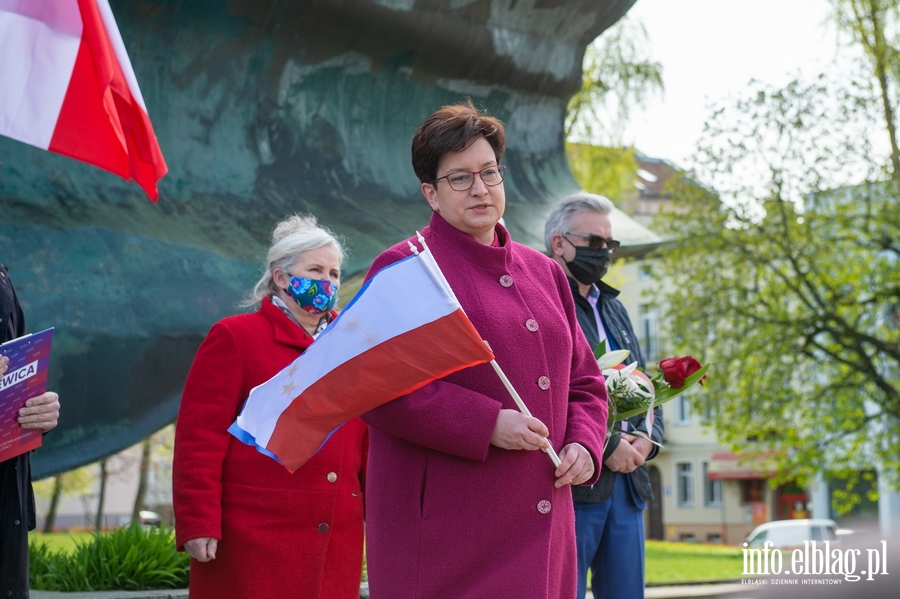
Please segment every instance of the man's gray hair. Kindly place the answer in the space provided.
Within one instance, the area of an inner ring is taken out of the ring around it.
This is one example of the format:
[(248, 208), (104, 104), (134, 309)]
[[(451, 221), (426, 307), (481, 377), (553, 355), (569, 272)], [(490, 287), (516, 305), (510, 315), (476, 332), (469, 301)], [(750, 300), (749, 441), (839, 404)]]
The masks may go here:
[(569, 232), (575, 227), (575, 215), (580, 212), (594, 212), (604, 215), (609, 215), (615, 206), (608, 198), (586, 192), (578, 192), (563, 199), (552, 209), (547, 218), (545, 226), (545, 244), (549, 253), (553, 253), (551, 242), (554, 235)]

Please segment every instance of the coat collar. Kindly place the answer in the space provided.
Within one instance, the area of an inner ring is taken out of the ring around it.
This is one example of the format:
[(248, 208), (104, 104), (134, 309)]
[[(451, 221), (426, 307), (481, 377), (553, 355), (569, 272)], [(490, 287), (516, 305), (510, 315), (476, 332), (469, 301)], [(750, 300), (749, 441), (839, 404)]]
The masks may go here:
[(449, 250), (459, 255), (468, 261), (479, 266), (496, 269), (507, 269), (507, 265), (511, 260), (513, 243), (508, 231), (500, 224), (494, 225), (500, 247), (484, 245), (470, 235), (459, 230), (451, 225), (438, 213), (433, 212), (428, 228), (431, 235), (426, 234), (425, 237), (430, 237)]
[[(609, 298), (616, 298), (621, 292), (600, 280), (596, 284), (600, 293), (600, 299)], [(572, 277), (567, 277), (574, 297), (577, 298), (582, 297), (579, 291), (578, 284)]]
[(261, 306), (259, 312), (268, 319), (273, 328), (275, 341), (280, 344), (297, 348), (304, 350), (310, 346), (314, 340), (303, 328), (294, 322), (277, 307), (272, 302), (270, 298), (266, 297), (261, 302)]

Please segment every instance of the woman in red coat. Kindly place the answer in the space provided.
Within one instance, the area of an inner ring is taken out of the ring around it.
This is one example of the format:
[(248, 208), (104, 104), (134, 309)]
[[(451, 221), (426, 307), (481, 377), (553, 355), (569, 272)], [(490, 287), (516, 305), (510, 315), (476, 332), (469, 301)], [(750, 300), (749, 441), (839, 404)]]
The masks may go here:
[(173, 494), (178, 548), (191, 554), (190, 599), (273, 599), (278, 597), (352, 599), (359, 597), (363, 539), (363, 482), (368, 437), (365, 425), (356, 418), (340, 428), (314, 457), (293, 474), (273, 460), (227, 433), (252, 388), (266, 381), (298, 357), (333, 318), (343, 252), (333, 234), (317, 226), (314, 218), (293, 216), (275, 227), (265, 274), (257, 284), (250, 300), (262, 304), (256, 313), (227, 317), (213, 326), (198, 351), (188, 377), (177, 422), (173, 471)]

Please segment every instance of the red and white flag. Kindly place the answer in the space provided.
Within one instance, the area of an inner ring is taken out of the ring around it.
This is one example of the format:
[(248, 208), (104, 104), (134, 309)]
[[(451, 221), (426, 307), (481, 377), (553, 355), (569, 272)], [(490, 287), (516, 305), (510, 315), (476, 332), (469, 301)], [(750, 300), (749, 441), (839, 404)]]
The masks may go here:
[(0, 135), (86, 162), (138, 183), (153, 201), (158, 197), (157, 183), (168, 171), (154, 132), (133, 70), (107, 0), (0, 0)]
[[(493, 360), (493, 355), (467, 317), (428, 248), (382, 269), (371, 278), (339, 316), (301, 356), (268, 381), (252, 389), (240, 415), (229, 430), (238, 439), (277, 460), (292, 472), (304, 464), (345, 421), (459, 370)], [(398, 298), (415, 297), (415, 302), (400, 302)]]

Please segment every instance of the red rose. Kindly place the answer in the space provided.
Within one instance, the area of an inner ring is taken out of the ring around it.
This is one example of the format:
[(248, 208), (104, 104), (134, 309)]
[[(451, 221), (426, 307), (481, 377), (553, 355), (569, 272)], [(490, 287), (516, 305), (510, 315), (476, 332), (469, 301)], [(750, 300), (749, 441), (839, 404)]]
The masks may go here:
[(683, 387), (686, 379), (701, 368), (701, 364), (697, 360), (690, 356), (686, 356), (679, 358), (668, 358), (660, 361), (659, 366), (664, 378), (671, 388), (678, 389)]

